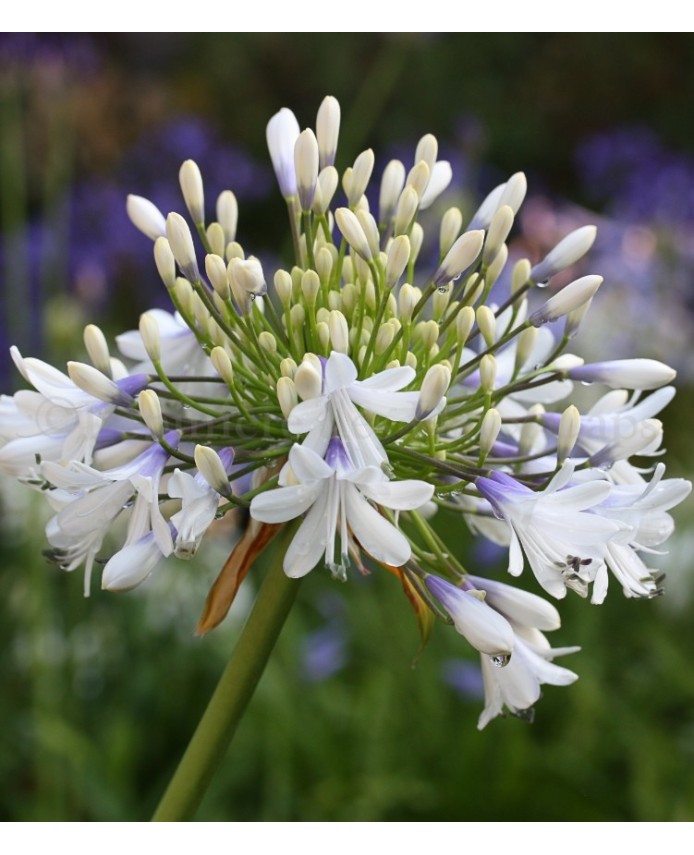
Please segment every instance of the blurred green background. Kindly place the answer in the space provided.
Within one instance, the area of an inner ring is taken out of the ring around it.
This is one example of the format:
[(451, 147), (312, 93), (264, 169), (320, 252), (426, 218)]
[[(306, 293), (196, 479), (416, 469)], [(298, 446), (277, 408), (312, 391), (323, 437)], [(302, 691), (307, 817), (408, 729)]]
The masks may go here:
[[(687, 35), (68, 35), (3, 34), (0, 41), (0, 373), (7, 393), (20, 386), (6, 355), (8, 343), (49, 361), (82, 358), (81, 326), (94, 320), (110, 334), (135, 327), (140, 311), (166, 302), (151, 261), (151, 244), (126, 222), (123, 199), (129, 191), (148, 196), (165, 211), (182, 208), (177, 188), (177, 166), (188, 156), (199, 161), (211, 198), (229, 186), (241, 201), (240, 241), (270, 263), (288, 259), (287, 228), (265, 150), (264, 124), (282, 106), (292, 107), (302, 126), (311, 124), (323, 95), (337, 95), (344, 111), (337, 166), (345, 168), (362, 148), (374, 147), (378, 171), (395, 155), (410, 163), (418, 137), (432, 131), (458, 177), (445, 200), (469, 211), (493, 185), (520, 168), (529, 176), (530, 192), (516, 245), (534, 258), (576, 224), (598, 222), (601, 236), (593, 257), (606, 282), (583, 332), (585, 353), (657, 356), (680, 369), (680, 394), (665, 417), (669, 475), (692, 477), (692, 338), (694, 262), (694, 39)], [(583, 651), (562, 662), (581, 675), (570, 688), (547, 687), (532, 725), (509, 717), (476, 731), (481, 704), (478, 664), (461, 637), (442, 625), (413, 668), (419, 644), (414, 618), (396, 580), (381, 572), (339, 586), (317, 570), (308, 578), (238, 735), (197, 816), (204, 820), (579, 820), (694, 820), (694, 692), (692, 596), (694, 525), (686, 502), (667, 562), (667, 596), (655, 602), (627, 601), (615, 585), (601, 608), (570, 596), (562, 605), (563, 625), (552, 646), (579, 644)], [(31, 493), (0, 475), (0, 713), (0, 818), (4, 820), (117, 820), (148, 819), (196, 723), (238, 634), (255, 582), (251, 577), (226, 624), (203, 641), (191, 635), (208, 589), (228, 551), (234, 529), (222, 529), (193, 564), (177, 562), (160, 570), (146, 588), (123, 596), (98, 592), (85, 601), (80, 578), (60, 573), (42, 559), (44, 511)], [(499, 556), (469, 542), (456, 521), (443, 519), (471, 568), (483, 575), (504, 573)]]

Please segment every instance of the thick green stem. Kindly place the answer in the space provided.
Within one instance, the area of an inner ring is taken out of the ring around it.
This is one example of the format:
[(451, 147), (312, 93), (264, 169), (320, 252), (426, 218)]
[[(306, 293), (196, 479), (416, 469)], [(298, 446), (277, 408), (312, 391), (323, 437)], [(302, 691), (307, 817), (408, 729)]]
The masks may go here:
[(173, 777), (151, 821), (183, 821), (191, 819), (204, 795), (213, 775), (221, 761), (259, 681), (297, 593), (299, 581), (285, 576), (280, 563), (276, 561), (268, 572), (262, 584), (252, 611), (205, 712)]

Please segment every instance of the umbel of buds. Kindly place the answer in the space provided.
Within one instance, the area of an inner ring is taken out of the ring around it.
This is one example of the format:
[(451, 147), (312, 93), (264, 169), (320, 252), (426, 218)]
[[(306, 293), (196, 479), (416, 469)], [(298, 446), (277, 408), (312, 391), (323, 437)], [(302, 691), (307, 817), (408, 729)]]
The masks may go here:
[[(687, 496), (690, 483), (665, 477), (665, 465), (649, 466), (648, 458), (662, 453), (661, 412), (674, 396), (674, 370), (649, 358), (586, 363), (565, 350), (607, 284), (596, 274), (581, 275), (559, 290), (551, 279), (583, 258), (595, 239), (595, 226), (586, 225), (566, 236), (541, 259), (517, 258), (507, 276), (508, 246), (528, 185), (522, 172), (491, 190), (467, 225), (454, 197), (443, 199), (453, 174), (431, 133), (421, 137), (408, 162), (390, 160), (379, 178), (372, 149), (352, 154), (342, 177), (335, 167), (342, 115), (337, 100), (328, 96), (319, 107), (314, 127), (303, 128), (291, 110), (283, 108), (267, 124), (267, 144), (290, 226), (294, 257), (277, 269), (267, 269), (244, 240), (243, 221), (232, 188), (205, 205), (204, 165), (185, 160), (178, 175), (185, 215), (159, 211), (149, 200), (131, 194), (125, 207), (134, 225), (152, 242), (156, 270), (172, 302), (172, 312), (152, 308), (116, 339), (116, 358), (98, 327), (88, 326), (84, 341), (91, 364), (70, 361), (65, 372), (11, 349), (16, 368), (33, 391), (2, 398), (0, 469), (46, 496), (53, 513), (46, 527), (50, 558), (65, 571), (84, 567), (85, 593), (98, 566), (103, 589), (125, 591), (147, 580), (167, 557), (190, 560), (217, 519), (242, 508), (251, 520), (210, 592), (197, 631), (204, 635), (223, 619), (242, 579), (279, 529), (290, 525), (281, 562), (290, 579), (325, 570), (340, 580), (380, 567), (399, 580), (425, 639), (435, 618), (452, 626), (479, 655), (486, 699), (479, 727), (506, 710), (527, 717), (544, 684), (569, 685), (577, 675), (552, 661), (575, 648), (551, 647), (544, 634), (560, 629), (559, 613), (548, 600), (517, 587), (519, 576), (533, 574), (546, 595), (559, 601), (570, 593), (601, 604), (610, 581), (628, 597), (650, 598), (662, 593), (658, 574), (646, 563), (674, 530), (669, 510)], [(458, 532), (460, 525), (509, 549), (506, 581), (469, 575)], [(603, 396), (583, 415), (573, 397), (573, 381), (594, 385)], [(487, 298), (505, 280), (511, 287), (496, 303)], [(446, 515), (450, 526), (433, 525), (433, 515)]]

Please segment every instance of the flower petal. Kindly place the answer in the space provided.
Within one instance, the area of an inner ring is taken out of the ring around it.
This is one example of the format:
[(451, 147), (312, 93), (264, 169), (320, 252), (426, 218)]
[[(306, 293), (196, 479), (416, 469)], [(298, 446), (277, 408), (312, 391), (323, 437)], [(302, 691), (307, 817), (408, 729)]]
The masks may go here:
[(353, 485), (346, 483), (343, 494), (343, 500), (345, 504), (348, 523), (353, 533), (365, 551), (377, 560), (392, 566), (401, 566), (407, 562), (411, 556), (411, 547), (406, 537), (388, 521), (375, 510)]

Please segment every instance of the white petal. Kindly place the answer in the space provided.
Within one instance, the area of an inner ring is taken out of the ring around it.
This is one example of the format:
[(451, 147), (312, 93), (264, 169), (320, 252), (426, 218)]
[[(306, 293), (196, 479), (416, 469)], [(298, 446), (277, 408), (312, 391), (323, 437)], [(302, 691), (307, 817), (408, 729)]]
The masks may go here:
[(306, 433), (315, 428), (317, 424), (331, 418), (329, 402), (326, 396), (315, 397), (299, 403), (291, 410), (287, 422), (288, 429), (293, 433), (298, 435)]
[(392, 392), (373, 389), (366, 389), (355, 383), (349, 390), (350, 399), (356, 404), (373, 413), (387, 418), (393, 421), (408, 422), (412, 421), (415, 417), (420, 395), (419, 392)]
[(327, 361), (325, 368), (325, 373), (326, 393), (330, 393), (342, 388), (350, 386), (356, 381), (358, 375), (356, 367), (350, 358), (345, 354), (333, 351)]
[(289, 463), (300, 482), (324, 479), (334, 476), (333, 470), (317, 453), (303, 445), (295, 444), (289, 452)]
[(325, 510), (321, 502), (315, 502), (296, 533), (284, 557), (283, 568), (286, 575), (292, 578), (299, 578), (307, 574), (315, 566), (326, 549)]
[[(416, 378), (416, 372), (409, 366), (400, 366), (382, 371), (362, 381), (356, 381), (355, 386), (364, 389), (387, 391), (398, 391), (411, 383)], [(474, 355), (471, 350), (469, 354)]]
[(302, 484), (271, 489), (254, 497), (251, 502), (250, 511), (252, 518), (261, 522), (275, 524), (286, 522), (299, 516), (315, 503), (325, 488), (325, 483), (320, 481), (312, 484)]
[(450, 183), (452, 179), (452, 169), (449, 161), (437, 161), (433, 166), (428, 184), (420, 200), (419, 209), (423, 210), (429, 207), (441, 193), (443, 193)]
[(102, 579), (102, 589), (114, 591), (127, 591), (142, 583), (150, 574), (161, 559), (162, 555), (152, 534), (148, 534), (135, 543), (125, 547), (118, 552), (109, 560), (104, 569)]
[(378, 504), (395, 510), (410, 510), (418, 508), (431, 499), (435, 488), (423, 481), (410, 479), (401, 481), (381, 481), (374, 483), (365, 483), (361, 481), (357, 483), (361, 493)]
[(411, 548), (407, 538), (373, 508), (354, 486), (346, 484), (342, 498), (345, 503), (348, 523), (354, 535), (364, 550), (377, 560), (392, 566), (401, 566), (407, 562), (411, 556)]

